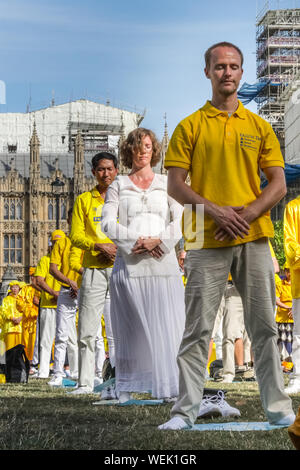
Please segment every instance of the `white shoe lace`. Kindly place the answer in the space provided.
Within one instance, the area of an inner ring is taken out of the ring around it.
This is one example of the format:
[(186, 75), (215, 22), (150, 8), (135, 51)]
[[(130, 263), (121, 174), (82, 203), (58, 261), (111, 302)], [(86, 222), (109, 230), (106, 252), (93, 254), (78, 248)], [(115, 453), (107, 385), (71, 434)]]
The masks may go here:
[(201, 404), (201, 406), (212, 405), (217, 405), (221, 407), (224, 406), (224, 402), (228, 405), (225, 401), (225, 395), (223, 391), (221, 390), (219, 390), (216, 395), (204, 395)]

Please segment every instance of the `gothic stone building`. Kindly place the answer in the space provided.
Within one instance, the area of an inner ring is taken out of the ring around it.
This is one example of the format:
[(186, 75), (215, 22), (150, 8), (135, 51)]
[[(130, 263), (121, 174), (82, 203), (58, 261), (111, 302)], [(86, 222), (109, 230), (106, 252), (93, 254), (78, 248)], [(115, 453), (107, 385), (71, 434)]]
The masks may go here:
[(93, 187), (95, 183), (91, 170), (91, 159), (99, 151), (108, 150), (118, 155), (119, 144), (130, 131), (140, 125), (144, 115), (85, 100), (79, 100), (58, 106), (54, 106), (33, 112), (0, 114), (0, 225), (0, 280), (6, 271), (13, 272), (19, 280), (29, 281), (28, 271), (30, 266), (36, 266), (41, 256), (47, 253), (50, 233), (58, 227), (67, 232), (68, 228), (66, 219), (68, 210), (72, 206), (77, 195)]

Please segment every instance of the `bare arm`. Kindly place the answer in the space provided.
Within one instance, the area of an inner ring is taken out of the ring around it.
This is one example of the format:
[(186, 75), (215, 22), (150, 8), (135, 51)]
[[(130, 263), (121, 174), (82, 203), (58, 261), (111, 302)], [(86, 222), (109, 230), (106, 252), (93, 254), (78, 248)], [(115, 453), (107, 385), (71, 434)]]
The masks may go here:
[(54, 263), (50, 263), (50, 268), (49, 270), (51, 275), (57, 280), (62, 283), (69, 285), (72, 289), (77, 291), (78, 289), (77, 283), (74, 281), (65, 276), (62, 272), (59, 271), (57, 265)]
[(44, 278), (40, 276), (36, 276), (37, 286), (42, 290), (48, 293), (52, 296), (57, 300), (59, 292), (56, 291), (49, 287)]
[(170, 167), (168, 171), (168, 194), (182, 205), (189, 204), (193, 205), (194, 207), (198, 204), (204, 205), (204, 212), (213, 218), (216, 224), (228, 235), (233, 238), (242, 237), (248, 233), (249, 225), (247, 221), (239, 215), (239, 211), (244, 210), (243, 206), (238, 207), (224, 206), (220, 206), (204, 198), (191, 189), (185, 182), (188, 172), (184, 169), (176, 167)]
[[(271, 167), (263, 169), (268, 181), (268, 185), (263, 190), (259, 197), (248, 206), (245, 208), (239, 211), (239, 215), (250, 224), (277, 204), (286, 194), (286, 185), (284, 171), (282, 167)], [(215, 233), (215, 238), (221, 241), (226, 238), (227, 234), (220, 228)]]

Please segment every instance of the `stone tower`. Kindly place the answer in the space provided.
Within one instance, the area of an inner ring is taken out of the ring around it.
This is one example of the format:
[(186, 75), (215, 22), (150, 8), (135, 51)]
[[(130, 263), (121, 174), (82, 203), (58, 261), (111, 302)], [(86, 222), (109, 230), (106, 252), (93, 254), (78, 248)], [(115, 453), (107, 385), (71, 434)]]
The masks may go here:
[(161, 164), (160, 173), (165, 175), (167, 174), (167, 170), (164, 167), (165, 156), (166, 154), (169, 142), (170, 139), (169, 139), (167, 123), (167, 117), (165, 113), (164, 118), (165, 122), (164, 131), (164, 135), (161, 144)]
[(39, 258), (39, 238), (38, 234), (39, 216), (38, 218), (39, 210), (39, 198), (40, 176), (40, 144), (36, 129), (36, 125), (34, 121), (32, 138), (30, 140), (30, 160), (29, 183), (29, 238), (31, 250), (29, 252), (29, 266), (36, 266)]
[(85, 178), (84, 165), (84, 143), (80, 129), (79, 128), (75, 139), (74, 152), (74, 202), (76, 197), (84, 191), (84, 182)]

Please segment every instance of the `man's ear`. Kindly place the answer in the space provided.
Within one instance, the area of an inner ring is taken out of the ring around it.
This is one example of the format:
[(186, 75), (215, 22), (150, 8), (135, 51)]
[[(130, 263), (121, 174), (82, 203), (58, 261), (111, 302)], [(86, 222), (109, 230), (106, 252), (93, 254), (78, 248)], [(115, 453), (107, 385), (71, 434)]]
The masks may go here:
[(204, 69), (204, 71), (206, 78), (210, 78), (209, 70), (206, 66)]

